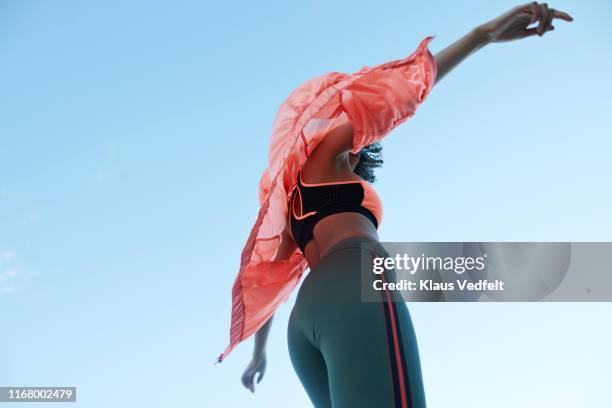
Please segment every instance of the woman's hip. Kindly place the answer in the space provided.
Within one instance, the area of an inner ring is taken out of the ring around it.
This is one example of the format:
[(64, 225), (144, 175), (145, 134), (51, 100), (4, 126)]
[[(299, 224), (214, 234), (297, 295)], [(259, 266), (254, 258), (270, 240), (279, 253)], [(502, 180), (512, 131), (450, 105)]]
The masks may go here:
[(369, 307), (368, 304), (384, 301), (386, 295), (382, 293), (374, 293), (372, 284), (376, 277), (370, 270), (372, 256), (384, 256), (388, 254), (378, 242), (365, 238), (350, 238), (335, 244), (317, 264), (310, 270), (299, 289), (294, 307), (294, 313), (299, 319), (312, 322), (327, 317), (334, 319), (351, 319), (352, 315), (359, 314), (361, 309)]

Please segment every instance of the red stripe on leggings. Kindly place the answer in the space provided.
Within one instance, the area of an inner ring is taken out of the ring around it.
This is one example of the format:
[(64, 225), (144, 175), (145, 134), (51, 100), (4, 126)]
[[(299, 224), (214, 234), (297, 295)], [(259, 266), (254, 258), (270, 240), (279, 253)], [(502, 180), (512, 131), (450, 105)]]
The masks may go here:
[[(392, 302), (390, 296), (389, 291), (385, 288), (385, 292), (387, 299), (387, 305), (389, 309), (389, 313), (392, 327), (395, 356), (397, 367), (399, 379), (402, 404), (402, 408), (408, 408), (408, 405), (406, 392), (403, 366), (402, 365), (403, 363), (401, 355), (400, 350), (397, 332), (397, 326), (395, 320), (395, 316), (393, 312)], [(384, 272), (381, 276), (383, 283), (385, 283)]]

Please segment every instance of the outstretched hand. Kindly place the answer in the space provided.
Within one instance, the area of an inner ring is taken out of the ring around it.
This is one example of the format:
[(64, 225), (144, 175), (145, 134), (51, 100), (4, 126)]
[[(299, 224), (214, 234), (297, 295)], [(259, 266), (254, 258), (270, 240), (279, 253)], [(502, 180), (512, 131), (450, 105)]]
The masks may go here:
[[(499, 42), (515, 40), (535, 35), (543, 36), (546, 32), (554, 30), (553, 20), (558, 19), (570, 22), (574, 20), (568, 13), (551, 8), (545, 3), (531, 2), (514, 8), (500, 16), (480, 26), (480, 28), (487, 37), (488, 42)], [(538, 23), (537, 26), (529, 28), (532, 24)]]

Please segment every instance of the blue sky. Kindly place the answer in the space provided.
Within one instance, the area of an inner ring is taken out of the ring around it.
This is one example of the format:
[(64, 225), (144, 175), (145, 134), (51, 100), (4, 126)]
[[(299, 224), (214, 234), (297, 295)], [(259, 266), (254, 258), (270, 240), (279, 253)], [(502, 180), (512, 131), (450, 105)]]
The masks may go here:
[[(211, 364), (228, 341), (231, 285), (238, 267), (240, 251), (257, 213), (257, 183), (266, 163), (267, 144), (275, 112), (288, 93), (303, 80), (331, 71), (350, 71), (408, 55), (425, 35), (437, 35), (430, 48), (435, 53), (476, 25), (516, 5), (508, 1), (253, 2), (139, 1), (0, 1), (0, 304), (1, 336), (0, 386), (77, 385), (79, 406), (285, 407), (309, 405), (290, 364), (285, 339), (286, 322), (294, 297), (280, 309), (271, 334), (267, 375), (253, 396), (241, 387), (239, 377), (251, 353), (251, 340), (240, 346), (220, 365)], [(612, 240), (612, 194), (609, 188), (612, 72), (610, 2), (595, 0), (550, 3), (576, 17), (572, 24), (558, 23), (555, 31), (542, 37), (484, 48), (440, 82), (415, 116), (385, 139), (385, 165), (375, 186), (386, 207), (380, 235), (384, 241), (604, 241)], [(429, 407), (607, 406), (612, 400), (606, 388), (612, 373), (609, 320), (611, 304), (448, 304), (410, 304), (418, 335)]]

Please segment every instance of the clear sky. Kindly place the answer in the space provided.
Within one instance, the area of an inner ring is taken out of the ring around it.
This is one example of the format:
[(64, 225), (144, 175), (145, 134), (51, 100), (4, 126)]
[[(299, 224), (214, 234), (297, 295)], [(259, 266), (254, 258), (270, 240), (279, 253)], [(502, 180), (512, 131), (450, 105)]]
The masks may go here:
[[(272, 121), (280, 103), (301, 81), (331, 71), (349, 71), (409, 55), (424, 36), (436, 35), (430, 50), (437, 52), (475, 26), (515, 5), (509, 1), (305, 1), (301, 2), (101, 1), (0, 1), (0, 386), (77, 385), (80, 407), (307, 407), (309, 402), (289, 362), (284, 330), (294, 297), (280, 309), (270, 337), (268, 372), (254, 395), (242, 388), (239, 378), (253, 349), (251, 340), (238, 347), (220, 366), (212, 363), (228, 342), (232, 283), (238, 267), (240, 252), (257, 212), (257, 183), (264, 168)], [(384, 241), (612, 241), (611, 137), (612, 5), (606, 0), (550, 2), (575, 16), (573, 24), (556, 23), (557, 30), (542, 37), (484, 48), (439, 83), (415, 116), (385, 139), (385, 165), (375, 186), (386, 208), (380, 235)], [(433, 408), (580, 407), (612, 407), (608, 381), (612, 377), (611, 304), (446, 304), (410, 304), (418, 337), (429, 406)]]

